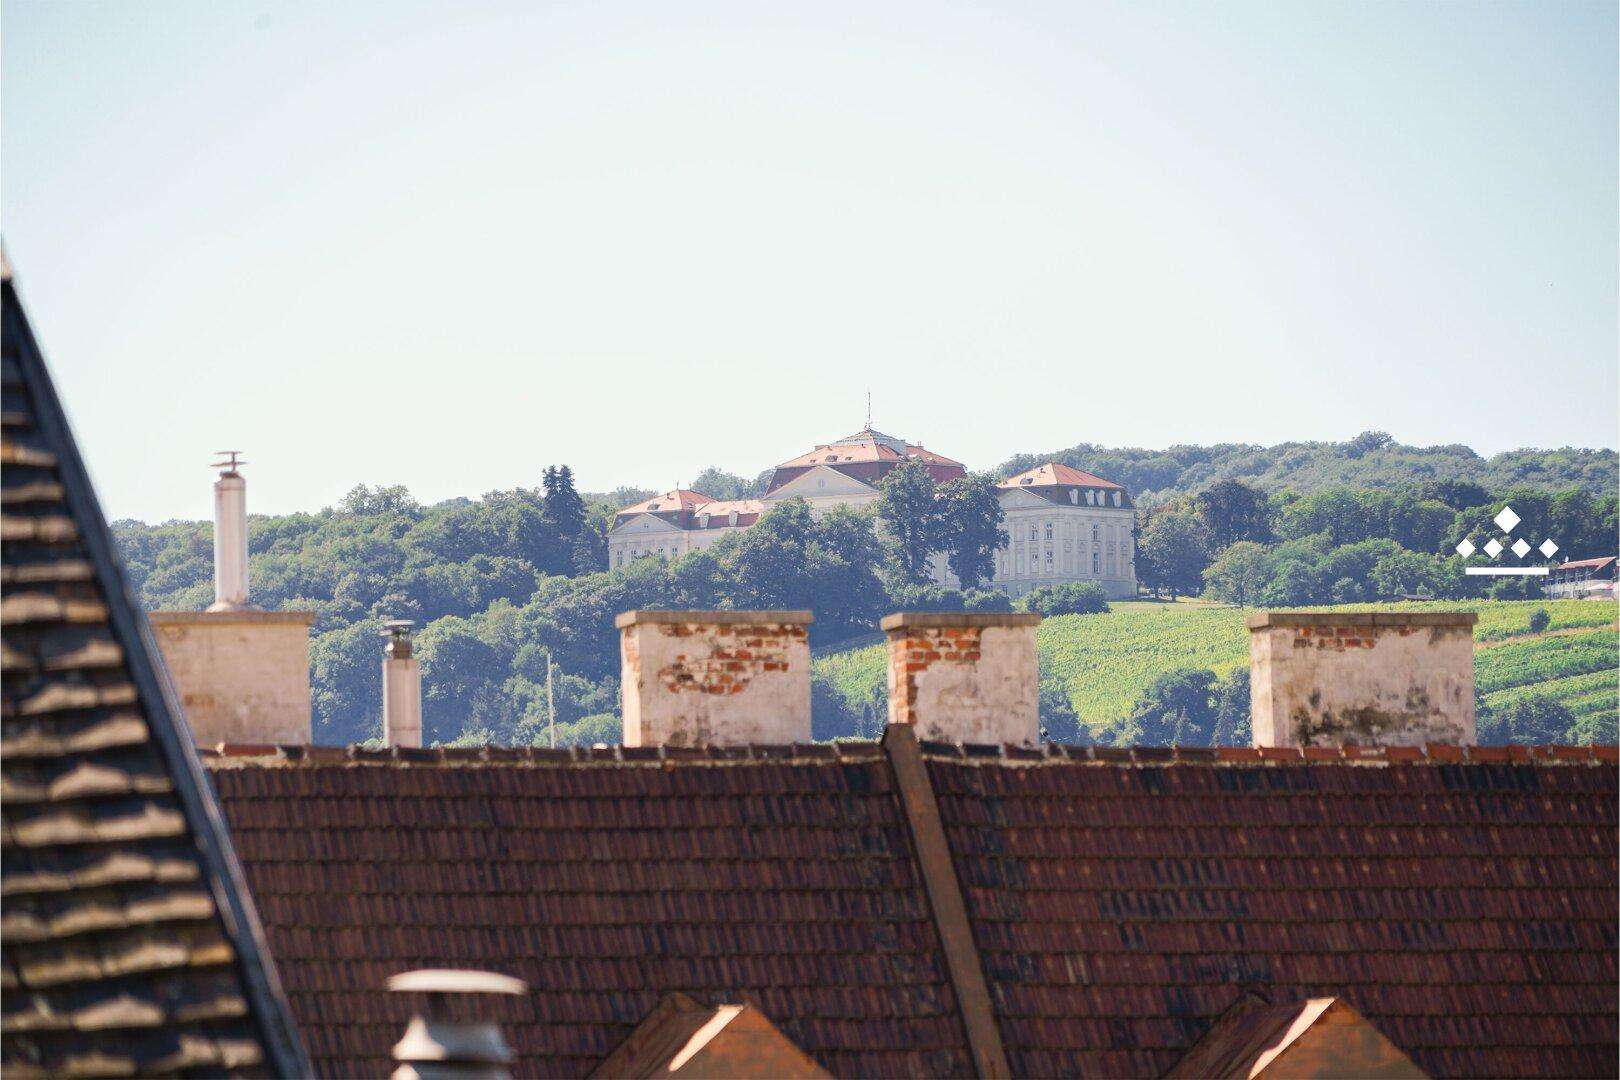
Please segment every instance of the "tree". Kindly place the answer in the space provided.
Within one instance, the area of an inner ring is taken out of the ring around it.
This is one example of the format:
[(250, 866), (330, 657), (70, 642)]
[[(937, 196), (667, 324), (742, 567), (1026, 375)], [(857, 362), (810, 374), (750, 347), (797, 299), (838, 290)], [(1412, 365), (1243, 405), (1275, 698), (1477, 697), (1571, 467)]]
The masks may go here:
[(1161, 588), (1169, 590), (1172, 599), (1183, 593), (1196, 593), (1202, 588), (1202, 572), (1210, 564), (1208, 527), (1194, 511), (1184, 506), (1165, 508), (1150, 515), (1138, 542), (1138, 574), (1157, 595)]
[(559, 467), (548, 467), (543, 474), (544, 500), (544, 515), (563, 541), (565, 548), (571, 552), (581, 535), (585, 522), (586, 512), (584, 503), (576, 489), (571, 468), (565, 464)]
[(1545, 608), (1538, 608), (1529, 615), (1528, 628), (1532, 634), (1537, 634), (1545, 632), (1550, 624), (1550, 616)]
[(1106, 592), (1102, 586), (1095, 582), (1083, 582), (1039, 587), (1033, 590), (1023, 598), (1023, 606), (1026, 611), (1038, 613), (1045, 617), (1051, 617), (1068, 614), (1085, 614), (1108, 613), (1110, 609)]
[(883, 481), (877, 512), (883, 531), (891, 546), (900, 577), (906, 583), (919, 584), (929, 580), (929, 563), (933, 553), (947, 548), (943, 535), (943, 521), (935, 483), (926, 465), (919, 461), (910, 460), (894, 468)]
[(994, 482), (987, 476), (970, 475), (948, 481), (938, 489), (941, 535), (945, 542), (949, 565), (964, 590), (975, 589), (994, 578), (995, 552), (1008, 545), (1008, 537), (1002, 526), (1004, 516)]
[(1442, 589), (1440, 566), (1434, 557), (1407, 551), (1401, 551), (1384, 556), (1373, 567), (1369, 577), (1374, 593), (1379, 597), (1392, 599), (1410, 595), (1438, 596)]
[(1260, 543), (1242, 539), (1228, 547), (1203, 573), (1206, 592), (1216, 599), (1242, 607), (1254, 603), (1271, 574), (1271, 561), (1266, 550)]
[(1216, 713), (1211, 744), (1218, 746), (1248, 746), (1252, 741), (1250, 698), (1250, 670), (1246, 667), (1240, 667), (1219, 683), (1214, 694)]
[(1222, 480), (1197, 495), (1193, 505), (1210, 532), (1212, 550), (1219, 551), (1234, 543), (1245, 541), (1263, 543), (1271, 540), (1270, 505), (1264, 492), (1235, 480)]
[(1193, 745), (1210, 745), (1214, 727), (1213, 689), (1217, 678), (1211, 670), (1183, 668), (1163, 673), (1150, 684), (1135, 704), (1127, 723), (1134, 741), (1148, 746)]

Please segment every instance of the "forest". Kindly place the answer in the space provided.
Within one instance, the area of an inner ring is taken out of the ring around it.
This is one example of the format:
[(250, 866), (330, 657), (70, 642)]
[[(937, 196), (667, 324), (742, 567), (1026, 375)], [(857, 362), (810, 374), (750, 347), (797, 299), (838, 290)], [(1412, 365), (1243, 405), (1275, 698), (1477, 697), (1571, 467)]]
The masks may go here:
[[(783, 503), (752, 529), (673, 563), (651, 560), (605, 571), (606, 534), (616, 508), (642, 496), (632, 488), (598, 496), (578, 493), (568, 466), (547, 467), (538, 486), (422, 506), (401, 486), (357, 487), (337, 505), (315, 512), (250, 518), (252, 602), (265, 608), (315, 611), (311, 650), (316, 741), (335, 745), (373, 739), (379, 729), (381, 619), (415, 619), (423, 667), (425, 737), (439, 743), (589, 743), (617, 740), (618, 650), (612, 617), (628, 608), (811, 608), (816, 614), (812, 642), (820, 652), (872, 633), (880, 616), (892, 610), (1007, 610), (1008, 598), (988, 589), (947, 590), (925, 583), (922, 570), (933, 552), (943, 552), (963, 581), (986, 581), (1000, 523), (992, 484), (1035, 460), (1028, 455), (936, 490), (922, 469), (897, 469), (875, 509), (834, 511), (814, 520), (803, 502)], [(1616, 527), (1613, 451), (1520, 451), (1484, 459), (1463, 448), (1410, 448), (1373, 433), (1344, 444), (1193, 448), (1155, 452), (1078, 447), (1055, 457), (1131, 485), (1134, 467), (1159, 485), (1139, 496), (1138, 572), (1144, 589), (1164, 597), (1198, 595), (1241, 606), (1482, 597), (1482, 579), (1465, 576), (1452, 547), (1465, 536), (1484, 538), (1495, 506), (1511, 501), (1533, 543), (1549, 535), (1573, 558), (1612, 552)], [(128, 520), (114, 523), (133, 588), (148, 609), (196, 610), (212, 600), (212, 530), (209, 522), (173, 521), (153, 526)], [(817, 680), (816, 737), (855, 736), (878, 715), (874, 701), (850, 702)], [(1022, 604), (1052, 616), (1106, 609), (1095, 589), (1039, 590)], [(760, 483), (712, 470), (693, 486), (719, 497), (757, 493)], [(1078, 737), (1071, 702), (1042, 691), (1043, 720)], [(1447, 471), (1453, 458), (1471, 460), (1477, 480), (1457, 480)], [(1236, 700), (1235, 688), (1203, 687), (1208, 702)], [(1509, 578), (1488, 595), (1511, 599), (1524, 582)], [(1229, 715), (1204, 737), (1236, 737)], [(1187, 715), (1226, 716), (1218, 702)], [(553, 666), (554, 703), (546, 698), (547, 663)], [(1166, 700), (1187, 688), (1160, 687)]]

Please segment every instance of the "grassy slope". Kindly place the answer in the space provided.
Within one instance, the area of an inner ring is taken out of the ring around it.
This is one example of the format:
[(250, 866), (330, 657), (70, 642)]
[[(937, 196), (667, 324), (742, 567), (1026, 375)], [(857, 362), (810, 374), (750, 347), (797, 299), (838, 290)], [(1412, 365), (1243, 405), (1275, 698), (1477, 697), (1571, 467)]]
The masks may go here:
[[(1157, 675), (1177, 667), (1209, 668), (1223, 676), (1247, 663), (1247, 633), (1242, 610), (1214, 605), (1123, 602), (1106, 615), (1057, 617), (1042, 623), (1038, 637), (1042, 673), (1066, 683), (1080, 719), (1099, 729), (1123, 718), (1144, 689)], [(1550, 694), (1565, 702), (1577, 716), (1616, 708), (1616, 667), (1620, 659), (1614, 627), (1615, 605), (1596, 601), (1505, 602), (1477, 601), (1344, 606), (1332, 610), (1471, 610), (1478, 611), (1476, 677), (1490, 704), (1499, 706), (1525, 694)], [(846, 699), (857, 703), (884, 680), (885, 648), (880, 645), (831, 654), (814, 663)], [(1528, 620), (1537, 607), (1548, 611), (1551, 631), (1577, 630), (1566, 634), (1530, 635)]]

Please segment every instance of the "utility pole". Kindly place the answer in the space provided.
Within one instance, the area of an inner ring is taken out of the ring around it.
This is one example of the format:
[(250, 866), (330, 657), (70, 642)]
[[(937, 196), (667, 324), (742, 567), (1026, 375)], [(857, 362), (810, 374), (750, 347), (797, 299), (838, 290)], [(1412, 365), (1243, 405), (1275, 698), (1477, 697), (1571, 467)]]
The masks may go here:
[(547, 658), (546, 684), (547, 692), (548, 720), (548, 729), (549, 747), (555, 749), (556, 745), (555, 738), (555, 712), (553, 690), (552, 663), (552, 656), (548, 649), (546, 654)]

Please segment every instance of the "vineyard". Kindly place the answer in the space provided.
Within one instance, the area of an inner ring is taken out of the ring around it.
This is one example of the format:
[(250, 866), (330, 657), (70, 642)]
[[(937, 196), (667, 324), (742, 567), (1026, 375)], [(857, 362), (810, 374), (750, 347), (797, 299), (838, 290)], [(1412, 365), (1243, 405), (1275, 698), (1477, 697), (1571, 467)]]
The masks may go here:
[[(1108, 614), (1063, 616), (1045, 621), (1037, 633), (1043, 681), (1055, 681), (1066, 690), (1080, 719), (1097, 731), (1124, 720), (1138, 698), (1157, 676), (1177, 668), (1205, 668), (1224, 676), (1249, 662), (1244, 610), (1213, 605), (1121, 602)], [(1594, 601), (1462, 601), (1450, 602), (1348, 605), (1320, 610), (1475, 610), (1480, 616), (1476, 629), (1476, 681), (1487, 705), (1495, 709), (1527, 696), (1553, 696), (1578, 718), (1616, 713), (1619, 657), (1613, 604)], [(885, 646), (874, 645), (826, 655), (815, 661), (816, 674), (848, 703), (864, 702), (885, 679)], [(1549, 616), (1547, 630), (1533, 634), (1529, 618), (1539, 608)]]

